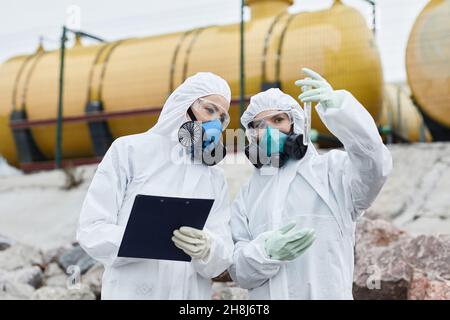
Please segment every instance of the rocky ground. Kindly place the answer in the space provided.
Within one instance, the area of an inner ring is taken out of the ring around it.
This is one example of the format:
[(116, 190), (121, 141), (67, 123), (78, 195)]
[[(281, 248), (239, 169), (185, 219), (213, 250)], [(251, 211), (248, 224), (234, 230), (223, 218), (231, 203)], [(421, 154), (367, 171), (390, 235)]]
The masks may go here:
[[(450, 299), (450, 169), (450, 144), (436, 143), (432, 144), (398, 145), (390, 146), (394, 161), (394, 170), (383, 190), (375, 202), (358, 225), (355, 258), (354, 295), (356, 299)], [(102, 266), (86, 255), (74, 241), (76, 224), (83, 199), (95, 170), (95, 166), (84, 166), (71, 170), (46, 172), (24, 175), (0, 165), (0, 299), (95, 299), (100, 297)], [(241, 184), (246, 181), (253, 169), (239, 153), (234, 160), (231, 156), (223, 165), (228, 181), (231, 199), (235, 196)], [(214, 299), (247, 299), (247, 291), (235, 287), (232, 282), (214, 283)], [(76, 264), (80, 269), (71, 269)]]
[(12, 242), (4, 238), (0, 242), (0, 263), (0, 299), (21, 299), (44, 300), (64, 299), (91, 300), (100, 298), (101, 282), (101, 276), (103, 272), (103, 267), (88, 256), (84, 252), (78, 245), (70, 245), (53, 250), (43, 251), (30, 246)]
[(414, 236), (409, 233), (395, 227), (391, 224), (384, 220), (373, 220), (364, 218), (359, 221), (356, 236), (354, 282), (353, 291), (355, 299), (411, 299), (415, 300), (428, 299), (450, 299), (450, 234), (442, 235), (424, 235)]
[(401, 228), (405, 229), (414, 234), (424, 234), (445, 233), (450, 234), (450, 143), (433, 143), (431, 144), (393, 145), (389, 147), (393, 157), (394, 169), (383, 190), (367, 213), (367, 217), (386, 219)]

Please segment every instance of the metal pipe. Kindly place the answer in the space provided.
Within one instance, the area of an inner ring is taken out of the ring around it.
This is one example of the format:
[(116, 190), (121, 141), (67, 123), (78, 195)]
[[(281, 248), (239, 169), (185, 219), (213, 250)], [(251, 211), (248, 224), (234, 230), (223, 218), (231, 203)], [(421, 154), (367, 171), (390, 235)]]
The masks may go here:
[[(245, 59), (244, 36), (245, 32), (244, 27), (245, 27), (244, 16), (245, 0), (241, 0), (241, 8), (240, 35), (240, 113), (239, 111), (240, 117), (241, 117), (244, 111), (245, 89)], [(241, 123), (241, 127), (242, 129), (242, 125)]]
[(63, 97), (64, 75), (64, 68), (65, 48), (66, 34), (67, 30), (66, 26), (63, 26), (62, 37), (61, 35), (60, 54), (59, 91), (58, 96), (58, 101), (57, 122), (56, 135), (55, 158), (55, 168), (61, 168), (62, 152), (62, 128), (63, 106)]
[(98, 41), (101, 42), (105, 42), (107, 41), (97, 36), (95, 36), (91, 34), (81, 31), (76, 31), (69, 29), (66, 28), (67, 30), (72, 32), (76, 34), (75, 35), (83, 37), (87, 37)]
[(65, 48), (66, 36), (67, 32), (72, 32), (77, 36), (86, 37), (102, 42), (106, 41), (101, 38), (82, 31), (71, 30), (64, 25), (61, 38), (60, 49), (60, 59), (59, 82), (58, 102), (57, 119), (56, 137), (55, 156), (55, 168), (61, 168), (62, 154), (62, 136), (63, 114), (63, 106), (64, 72)]

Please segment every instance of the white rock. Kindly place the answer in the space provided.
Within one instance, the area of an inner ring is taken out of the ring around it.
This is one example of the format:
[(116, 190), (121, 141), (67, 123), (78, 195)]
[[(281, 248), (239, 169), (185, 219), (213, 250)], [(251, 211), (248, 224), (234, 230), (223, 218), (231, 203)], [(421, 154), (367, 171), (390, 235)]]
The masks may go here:
[(37, 265), (43, 265), (43, 259), (41, 251), (29, 246), (21, 244), (16, 244), (3, 251), (0, 251), (0, 269), (10, 271), (22, 268), (26, 266)]
[(45, 270), (44, 275), (44, 286), (55, 287), (61, 287), (66, 288), (67, 284), (68, 275), (64, 273), (64, 272), (59, 266), (57, 263), (50, 263)]
[(7, 237), (0, 235), (0, 251), (4, 250), (10, 247), (14, 242), (13, 240)]
[(22, 172), (16, 168), (12, 166), (10, 166), (4, 158), (0, 155), (0, 177), (13, 176), (23, 175), (22, 174)]
[(98, 297), (100, 297), (102, 284), (102, 278), (104, 270), (104, 268), (102, 264), (98, 263), (96, 263), (86, 274), (82, 276), (82, 283), (89, 286), (91, 291)]
[(65, 275), (65, 273), (64, 272), (56, 262), (52, 262), (54, 263), (50, 263), (46, 268), (44, 272), (44, 277), (51, 277), (59, 275)]
[(60, 287), (43, 287), (37, 290), (32, 294), (31, 299), (34, 300), (95, 300), (96, 298), (94, 294), (90, 291), (88, 286), (81, 284), (79, 289), (68, 289)]
[(48, 265), (54, 262), (56, 262), (61, 255), (72, 247), (72, 245), (70, 244), (66, 244), (68, 245), (56, 247), (44, 250), (42, 252), (44, 263), (44, 265)]
[(450, 233), (450, 143), (418, 143), (406, 145), (390, 145), (389, 148), (393, 156), (394, 168), (386, 184), (368, 212), (370, 217), (377, 217), (391, 221), (396, 226), (415, 234), (425, 233), (427, 234)]
[(39, 266), (32, 266), (28, 267), (27, 267), (8, 272), (7, 273), (7, 277), (9, 277), (14, 282), (25, 284), (27, 284), (35, 288), (39, 287), (42, 283), (43, 277), (43, 273)]
[(64, 274), (62, 274), (60, 275), (52, 276), (44, 280), (44, 285), (48, 287), (59, 287), (66, 288), (67, 286), (67, 282), (68, 276)]
[(30, 299), (35, 289), (31, 286), (27, 284), (15, 282), (13, 281), (4, 274), (0, 274), (0, 300), (23, 299)]

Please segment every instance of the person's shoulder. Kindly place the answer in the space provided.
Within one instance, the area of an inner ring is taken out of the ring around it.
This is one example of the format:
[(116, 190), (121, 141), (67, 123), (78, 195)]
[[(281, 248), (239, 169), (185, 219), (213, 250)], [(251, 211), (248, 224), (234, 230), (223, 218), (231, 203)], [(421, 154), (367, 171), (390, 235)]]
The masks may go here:
[(331, 149), (323, 154), (324, 157), (330, 161), (339, 161), (343, 160), (347, 157), (347, 153), (345, 150), (337, 149)]
[(115, 139), (112, 146), (120, 150), (126, 150), (130, 149), (138, 150), (142, 148), (148, 147), (149, 144), (153, 145), (157, 147), (157, 143), (159, 142), (158, 136), (150, 134), (149, 132), (145, 132), (141, 133), (122, 136)]
[(341, 168), (341, 166), (346, 160), (348, 156), (346, 151), (338, 149), (332, 149), (325, 152), (322, 152), (318, 154), (313, 156), (311, 160), (316, 165), (320, 163), (327, 163), (329, 168), (334, 168), (332, 169)]
[(120, 146), (138, 143), (141, 141), (144, 141), (145, 137), (148, 136), (147, 132), (143, 132), (143, 133), (134, 134), (122, 136), (119, 137), (114, 140), (113, 145)]

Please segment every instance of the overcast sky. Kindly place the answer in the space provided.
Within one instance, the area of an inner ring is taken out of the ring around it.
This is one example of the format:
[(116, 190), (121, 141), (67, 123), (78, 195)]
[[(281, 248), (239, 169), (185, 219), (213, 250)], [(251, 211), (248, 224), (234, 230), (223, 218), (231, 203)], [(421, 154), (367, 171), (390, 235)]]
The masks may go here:
[[(225, 24), (239, 21), (240, 0), (130, 0), (124, 1), (109, 0), (0, 0), (0, 63), (14, 55), (34, 52), (41, 36), (46, 49), (58, 48), (58, 41), (62, 24), (80, 25), (81, 29), (110, 40), (177, 31), (199, 26), (214, 24)], [(404, 81), (406, 77), (404, 62), (405, 50), (409, 33), (416, 18), (428, 0), (374, 0), (377, 4), (377, 19), (378, 23), (377, 40), (380, 49), (385, 79), (389, 81)], [(290, 8), (291, 12), (323, 9), (330, 6), (333, 0), (295, 0), (295, 4)], [(343, 0), (345, 4), (355, 7), (365, 16), (369, 24), (371, 20), (371, 8), (364, 0)], [(78, 10), (80, 19), (76, 18)]]

